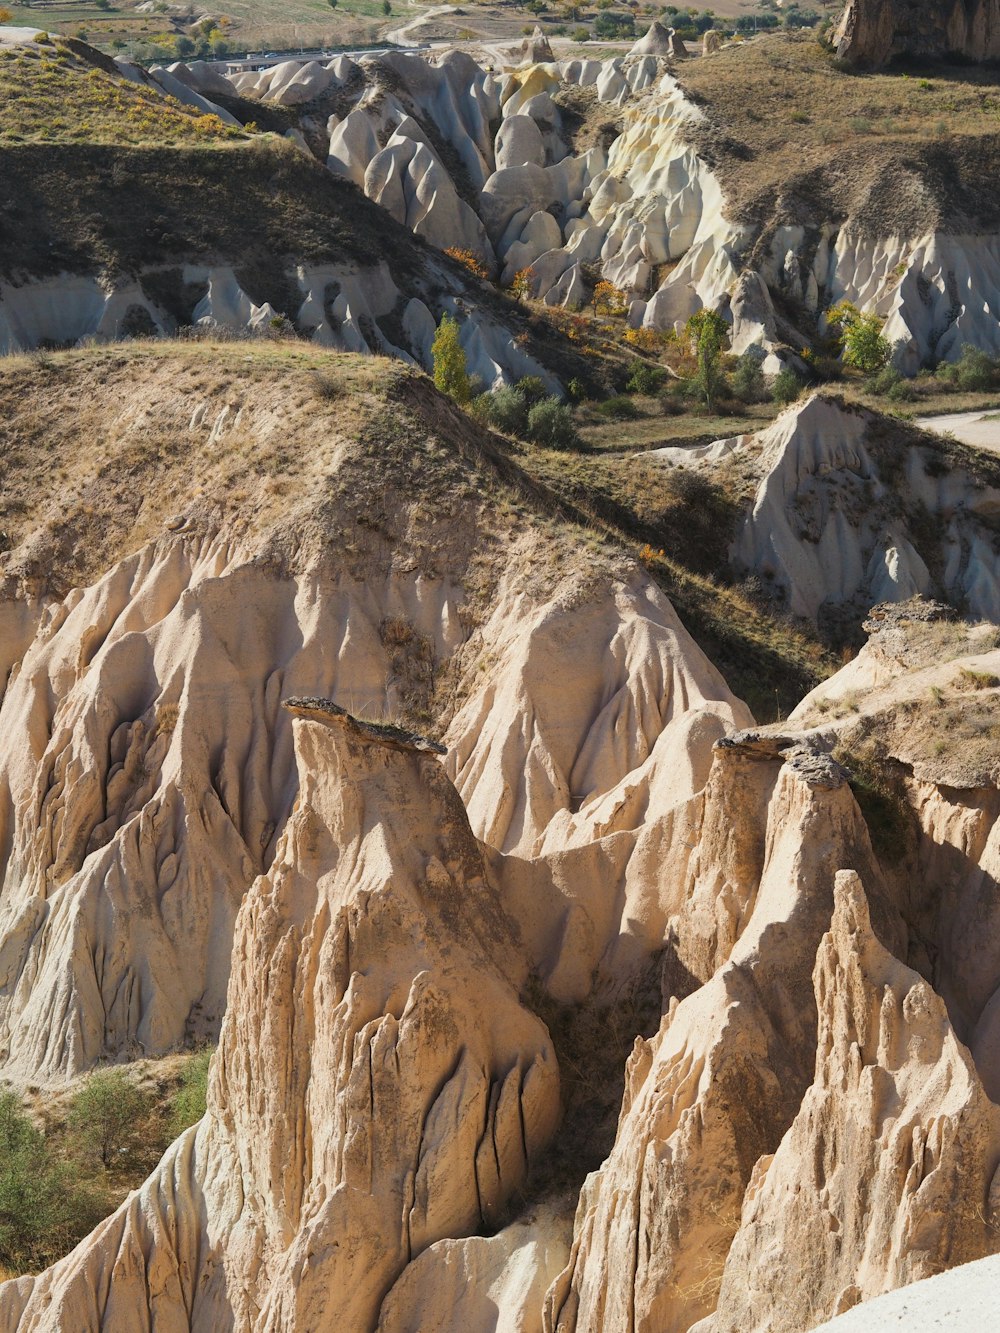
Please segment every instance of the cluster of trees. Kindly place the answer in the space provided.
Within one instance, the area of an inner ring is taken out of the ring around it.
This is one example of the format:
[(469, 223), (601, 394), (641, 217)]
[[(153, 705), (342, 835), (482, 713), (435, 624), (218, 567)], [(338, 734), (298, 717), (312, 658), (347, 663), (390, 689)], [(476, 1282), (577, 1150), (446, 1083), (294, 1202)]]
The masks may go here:
[(580, 442), (570, 409), (557, 398), (548, 395), (541, 380), (533, 376), (523, 377), (516, 386), (507, 386), (485, 393), (469, 374), (466, 355), (461, 343), (457, 321), (445, 312), (432, 342), (433, 374), (435, 385), (463, 406), (467, 406), (478, 420), (508, 434), (551, 448), (573, 448)]
[(561, 22), (552, 30), (559, 35), (568, 32), (575, 40), (584, 41), (591, 36), (600, 40), (614, 41), (634, 38), (654, 18), (675, 29), (682, 40), (695, 41), (711, 28), (726, 34), (737, 33), (742, 36), (778, 28), (793, 29), (817, 26), (822, 20), (818, 13), (793, 2), (777, 13), (771, 0), (760, 0), (760, 8), (757, 13), (743, 14), (736, 18), (718, 16), (710, 9), (669, 5), (662, 9), (650, 4), (640, 6), (633, 0), (627, 0), (616, 8), (616, 0), (596, 0), (590, 28), (582, 26), (569, 30), (568, 21), (579, 23), (591, 19), (585, 8), (576, 0), (528, 0), (524, 7), (536, 15), (557, 17)]
[(56, 1131), (44, 1134), (27, 1113), (20, 1098), (11, 1090), (0, 1092), (0, 1264), (16, 1273), (45, 1267), (66, 1253), (114, 1207), (124, 1190), (139, 1183), (172, 1139), (204, 1115), (210, 1049), (189, 1057), (176, 1093), (165, 1106), (158, 1105), (123, 1068), (102, 1069), (90, 1075), (69, 1102), (65, 1123)]

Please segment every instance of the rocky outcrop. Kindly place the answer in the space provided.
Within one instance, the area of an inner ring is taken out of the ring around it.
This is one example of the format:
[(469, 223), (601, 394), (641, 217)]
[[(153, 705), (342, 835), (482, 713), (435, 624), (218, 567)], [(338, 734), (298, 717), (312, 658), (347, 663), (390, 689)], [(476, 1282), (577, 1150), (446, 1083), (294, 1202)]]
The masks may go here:
[(873, 934), (863, 884), (854, 871), (837, 875), (833, 922), (818, 951), (814, 979), (819, 1026), (815, 1080), (775, 1155), (759, 1160), (744, 1200), (740, 1229), (729, 1252), (717, 1309), (703, 1333), (808, 1328), (870, 1297), (998, 1249), (1000, 1214), (1000, 1109), (986, 1097), (968, 1050), (957, 1041), (943, 1003), (923, 979), (892, 957)]
[(310, 699), (291, 702), (300, 785), (298, 801), (269, 872), (254, 883), (239, 915), (225, 1026), (212, 1068), (209, 1113), (174, 1146), (151, 1180), (69, 1257), (39, 1279), (24, 1278), (0, 1290), (0, 1316), (7, 1329), (132, 1331), (150, 1318), (182, 1328), (373, 1328), (383, 1298), (404, 1267), (439, 1239), (467, 1234), (495, 1216), (556, 1128), (559, 1073), (546, 1029), (516, 998), (526, 972), (512, 929), (491, 889), (462, 805), (436, 757), (403, 733), (358, 724), (341, 710)]
[[(819, 394), (794, 406), (758, 437), (732, 443), (737, 452), (753, 453), (759, 482), (731, 552), (736, 569), (761, 576), (795, 614), (813, 619), (838, 607), (855, 607), (861, 616), (876, 602), (905, 600), (932, 591), (984, 618), (1000, 619), (1000, 569), (989, 532), (990, 515), (1000, 495), (975, 475), (973, 459), (966, 470), (954, 451), (945, 458), (932, 438), (892, 425)], [(708, 453), (698, 467), (712, 468), (713, 456)]]
[[(129, 512), (107, 544), (148, 536), (138, 551), (99, 574), (76, 572), (77, 589), (63, 596), (36, 586), (60, 564), (37, 524), (6, 558), (15, 569), (0, 600), (0, 1046), (8, 1076), (55, 1082), (107, 1059), (161, 1054), (183, 1041), (216, 1035), (223, 1014), (236, 913), (253, 878), (268, 869), (296, 797), (296, 776), (281, 692), (324, 696), (376, 718), (414, 706), (447, 726), (448, 768), (466, 801), (475, 833), (491, 846), (491, 872), (512, 903), (533, 903), (521, 926), (532, 964), (565, 998), (586, 996), (597, 964), (617, 975), (658, 948), (665, 901), (659, 889), (656, 848), (685, 846), (681, 814), (704, 787), (713, 741), (751, 718), (690, 638), (663, 595), (634, 569), (579, 572), (568, 549), (544, 577), (529, 530), (495, 540), (478, 526), (476, 492), (487, 474), (456, 466), (455, 446), (436, 433), (443, 425), (473, 452), (484, 444), (424, 381), (386, 368), (398, 391), (417, 391), (415, 415), (395, 406), (409, 459), (428, 435), (439, 450), (425, 477), (417, 468), (398, 496), (366, 495), (364, 481), (380, 456), (384, 424), (369, 434), (356, 419), (337, 427), (309, 377), (281, 392), (251, 378), (240, 356), (229, 388), (214, 395), (177, 386), (187, 372), (168, 358), (115, 377), (116, 416), (102, 423), (102, 462), (116, 479), (134, 476), (137, 442), (148, 437), (152, 393), (164, 465), (126, 488), (143, 496), (143, 528), (135, 528), (134, 494), (118, 496)], [(220, 520), (232, 484), (213, 481), (211, 463), (195, 462), (203, 492), (195, 498), (167, 459), (226, 457), (237, 455), (262, 476), (249, 530), (238, 512)], [(309, 470), (286, 489), (271, 474), (291, 430)], [(93, 410), (95, 386), (84, 361), (74, 402), (80, 414)], [(469, 566), (495, 550), (510, 568)], [(66, 516), (60, 542), (75, 543), (77, 519)], [(103, 503), (112, 510), (114, 485), (101, 481)], [(332, 374), (354, 374), (350, 360), (333, 363)], [(72, 485), (89, 494), (87, 466)], [(448, 681), (448, 692), (435, 700), (434, 680)], [(359, 494), (357, 511), (336, 499)]]
[(839, 57), (857, 65), (876, 66), (885, 64), (895, 57), (932, 58), (960, 58), (980, 62), (997, 59), (1000, 55), (1000, 7), (995, 0), (945, 0), (942, 4), (928, 5), (918, 0), (850, 0), (833, 39)]
[(680, 1333), (713, 1310), (727, 1253), (739, 1226), (740, 1209), (758, 1157), (775, 1151), (792, 1122), (811, 1077), (817, 1022), (810, 977), (819, 941), (829, 921), (836, 870), (847, 863), (878, 879), (863, 823), (842, 771), (826, 757), (804, 751), (792, 742), (751, 735), (718, 745), (706, 800), (694, 870), (685, 895), (687, 914), (673, 932), (688, 967), (706, 984), (670, 1006), (653, 1041), (638, 1041), (629, 1064), (616, 1146), (599, 1172), (589, 1178), (580, 1197), (570, 1263), (547, 1297), (546, 1328), (560, 1332), (634, 1328)]

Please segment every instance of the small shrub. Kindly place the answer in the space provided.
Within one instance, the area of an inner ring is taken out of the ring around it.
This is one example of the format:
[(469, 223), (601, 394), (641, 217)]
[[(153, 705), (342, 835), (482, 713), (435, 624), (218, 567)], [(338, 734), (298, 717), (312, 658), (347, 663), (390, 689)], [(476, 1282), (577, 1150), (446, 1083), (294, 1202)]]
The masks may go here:
[(630, 374), (626, 386), (627, 392), (648, 396), (654, 396), (663, 385), (666, 378), (666, 371), (661, 367), (637, 360), (630, 365)]
[(979, 392), (988, 390), (995, 384), (997, 377), (997, 365), (984, 351), (966, 343), (962, 348), (960, 357), (955, 367), (956, 371), (955, 382), (960, 390), (966, 392)]
[(900, 372), (891, 366), (887, 366), (868, 381), (866, 387), (868, 391), (879, 396), (886, 396), (902, 379)]
[(506, 386), (480, 396), (474, 401), (473, 410), (475, 415), (493, 428), (506, 434), (521, 438), (525, 437), (528, 421), (528, 402), (519, 387)]
[(523, 376), (516, 385), (517, 390), (522, 396), (529, 407), (530, 407), (546, 398), (547, 392), (544, 384), (539, 376)]
[(528, 414), (527, 434), (533, 442), (546, 447), (558, 449), (571, 449), (579, 446), (579, 436), (569, 408), (553, 396), (533, 405)]
[(573, 377), (566, 386), (569, 397), (575, 402), (579, 402), (586, 398), (587, 394), (586, 386), (579, 378)]
[(771, 386), (771, 396), (773, 401), (779, 405), (786, 406), (796, 401), (802, 392), (803, 385), (798, 376), (791, 369), (785, 368), (775, 378)]
[(67, 1251), (94, 1221), (91, 1200), (66, 1167), (55, 1160), (43, 1136), (25, 1112), (16, 1094), (8, 1090), (0, 1094), (0, 1263), (16, 1272), (46, 1265)]
[(472, 250), (455, 247), (450, 247), (445, 249), (444, 253), (461, 265), (474, 276), (481, 279), (486, 279), (489, 275), (488, 270), (477, 255)]
[(749, 404), (764, 402), (769, 395), (762, 367), (762, 357), (758, 348), (750, 348), (739, 358), (731, 376), (732, 391), (737, 399), (744, 403)]
[(317, 396), (325, 400), (330, 401), (337, 399), (342, 395), (343, 389), (334, 372), (316, 368), (311, 374), (312, 383)]
[(892, 402), (913, 402), (917, 397), (917, 391), (909, 381), (904, 378), (900, 378), (889, 390), (887, 397)]
[(98, 1160), (106, 1169), (123, 1157), (127, 1157), (139, 1147), (143, 1137), (144, 1121), (150, 1110), (148, 1098), (138, 1089), (123, 1069), (106, 1069), (93, 1072), (72, 1100), (69, 1117), (69, 1123), (84, 1154)]
[(1000, 678), (993, 673), (977, 671), (963, 667), (959, 672), (958, 683), (961, 688), (977, 690), (994, 688), (1000, 685)]
[(639, 410), (629, 397), (623, 396), (614, 396), (596, 405), (596, 410), (599, 414), (612, 420), (636, 420), (640, 415)]

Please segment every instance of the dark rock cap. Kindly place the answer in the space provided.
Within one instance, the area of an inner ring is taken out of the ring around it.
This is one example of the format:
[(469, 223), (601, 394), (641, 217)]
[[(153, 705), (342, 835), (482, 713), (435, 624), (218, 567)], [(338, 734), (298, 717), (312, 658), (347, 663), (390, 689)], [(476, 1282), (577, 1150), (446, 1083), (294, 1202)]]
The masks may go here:
[(295, 716), (312, 720), (328, 722), (337, 719), (367, 738), (390, 748), (443, 755), (447, 754), (447, 748), (439, 743), (394, 724), (371, 722), (357, 718), (331, 700), (319, 697), (305, 697), (297, 696), (283, 700), (283, 706)]

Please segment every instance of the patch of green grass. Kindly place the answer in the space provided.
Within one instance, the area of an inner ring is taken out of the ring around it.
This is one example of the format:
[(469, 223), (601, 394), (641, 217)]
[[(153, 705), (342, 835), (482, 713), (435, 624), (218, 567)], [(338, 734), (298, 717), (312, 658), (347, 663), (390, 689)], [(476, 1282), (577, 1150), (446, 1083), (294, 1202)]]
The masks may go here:
[(131, 145), (185, 145), (214, 146), (248, 138), (246, 132), (140, 85), (123, 79), (78, 58), (68, 47), (53, 44), (50, 48), (0, 50), (0, 145), (73, 143)]

